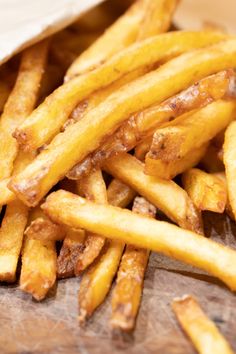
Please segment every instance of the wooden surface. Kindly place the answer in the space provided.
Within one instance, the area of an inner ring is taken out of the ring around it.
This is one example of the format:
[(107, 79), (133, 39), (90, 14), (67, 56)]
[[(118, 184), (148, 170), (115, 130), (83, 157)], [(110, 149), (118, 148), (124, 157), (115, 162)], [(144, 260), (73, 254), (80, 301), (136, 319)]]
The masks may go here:
[[(79, 328), (77, 321), (77, 292), (79, 285), (79, 279), (72, 279), (60, 281), (57, 287), (47, 300), (41, 303), (33, 302), (30, 296), (19, 291), (15, 285), (11, 286), (1, 285), (0, 290), (0, 353), (16, 353), (27, 354), (32, 353), (36, 354), (43, 353), (66, 353), (96, 354), (105, 353), (119, 354), (147, 353), (166, 354), (195, 353), (193, 348), (179, 327), (170, 308), (170, 304), (173, 298), (188, 293), (195, 295), (210, 318), (214, 320), (236, 351), (236, 297), (221, 283), (200, 271), (171, 260), (157, 254), (152, 254), (150, 260), (146, 276), (144, 294), (135, 332), (133, 337), (124, 338), (112, 337), (110, 332), (108, 323), (110, 314), (110, 301), (109, 297), (96, 313), (92, 319), (84, 329)], [(208, 234), (219, 241), (227, 244), (236, 245), (236, 226), (220, 215), (207, 214), (207, 223)]]

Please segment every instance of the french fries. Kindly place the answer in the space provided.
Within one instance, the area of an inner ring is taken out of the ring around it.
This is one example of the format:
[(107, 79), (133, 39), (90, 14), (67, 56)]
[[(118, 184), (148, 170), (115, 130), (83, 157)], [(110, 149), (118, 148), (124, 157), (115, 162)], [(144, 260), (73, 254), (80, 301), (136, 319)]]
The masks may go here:
[(206, 271), (222, 280), (231, 290), (236, 290), (236, 251), (199, 235), (191, 231), (182, 229), (172, 224), (151, 219), (131, 212), (131, 211), (122, 209), (108, 205), (101, 205), (93, 203), (71, 193), (60, 190), (50, 195), (42, 206), (45, 213), (55, 222), (62, 223), (72, 227), (81, 227), (92, 232), (98, 232), (108, 238), (110, 238), (130, 244), (134, 244), (138, 247), (145, 248), (161, 253), (197, 267)]
[[(115, 287), (112, 296), (112, 315), (110, 323), (113, 329), (120, 329), (126, 331), (131, 331), (134, 327), (141, 299), (144, 276), (149, 256), (149, 250), (135, 247), (131, 245), (127, 245), (120, 264)], [(144, 199), (145, 198), (136, 197), (132, 208), (133, 212), (155, 218), (156, 208)]]
[(145, 162), (145, 173), (152, 176), (156, 176), (160, 178), (167, 179), (172, 179), (181, 173), (185, 171), (198, 164), (205, 154), (208, 146), (208, 142), (200, 147), (189, 152), (183, 158), (169, 162), (158, 159), (153, 159), (146, 155)]
[(18, 146), (16, 140), (11, 136), (17, 126), (21, 124), (32, 111), (36, 103), (38, 97), (40, 85), (48, 51), (48, 41), (44, 41), (25, 50), (22, 54), (20, 66), (15, 85), (5, 105), (3, 113), (0, 122), (0, 139), (3, 148), (0, 149), (0, 179), (2, 179), (10, 176), (13, 169), (13, 164), (18, 152)]
[(25, 235), (30, 239), (35, 239), (43, 242), (48, 241), (59, 241), (64, 239), (65, 237), (66, 231), (64, 227), (63, 229), (63, 226), (52, 223), (50, 219), (45, 215), (42, 212), (41, 215), (40, 215), (32, 221), (25, 231)]
[(224, 170), (224, 166), (223, 162), (219, 159), (218, 152), (219, 154), (219, 148), (216, 147), (212, 144), (211, 143), (208, 147), (206, 152), (201, 161), (201, 165), (206, 171), (210, 173), (214, 173), (219, 172)]
[(236, 103), (233, 101), (225, 101), (219, 100), (211, 104), (192, 114), (187, 113), (184, 117), (180, 117), (166, 127), (158, 129), (157, 130), (154, 135), (152, 145), (150, 151), (147, 156), (154, 159), (159, 159), (167, 162), (183, 158), (187, 154), (192, 150), (199, 147), (211, 139), (234, 119), (236, 115)]
[(235, 220), (236, 216), (236, 193), (235, 195), (236, 189), (235, 179), (236, 167), (234, 162), (236, 151), (235, 141), (236, 133), (236, 122), (232, 122), (228, 127), (226, 130), (225, 135), (225, 139), (223, 147), (224, 154), (223, 155), (223, 159), (225, 167), (228, 194), (229, 200), (233, 215)]
[(199, 210), (207, 210), (219, 213), (223, 213), (225, 209), (227, 201), (227, 192), (226, 187), (224, 182), (215, 175), (207, 173), (197, 168), (193, 168), (182, 174), (182, 180), (183, 186), (194, 203)]
[(3, 219), (0, 230), (0, 281), (10, 282), (14, 282), (16, 278), (16, 271), (18, 260), (20, 254), (23, 238), (25, 228), (27, 223), (28, 213), (28, 208), (21, 202), (16, 200), (9, 204), (6, 209), (6, 212)]
[(144, 165), (134, 157), (128, 154), (122, 154), (108, 160), (108, 161), (104, 166), (105, 170), (129, 186), (145, 198), (159, 209), (172, 220), (178, 224), (183, 228), (193, 230), (199, 234), (203, 234), (201, 215), (199, 213), (185, 191), (174, 182), (146, 175), (144, 172)]
[[(60, 130), (75, 107), (83, 100), (97, 90), (107, 86), (130, 72), (143, 67), (148, 67), (160, 61), (177, 55), (197, 47), (200, 48), (210, 44), (218, 42), (225, 37), (221, 34), (213, 32), (173, 32), (156, 36), (136, 44), (116, 55), (95, 70), (76, 77), (58, 88), (41, 104), (15, 132), (14, 136), (17, 140), (21, 148), (28, 151), (34, 150), (49, 142)], [(218, 70), (233, 66), (231, 59), (224, 55), (224, 60), (219, 64), (217, 59), (213, 70), (210, 70), (209, 74)], [(231, 46), (231, 58), (234, 51), (234, 41), (230, 39), (227, 43)], [(209, 73), (203, 73), (200, 69), (199, 74), (199, 78), (203, 77)], [(188, 86), (189, 80), (189, 76), (185, 85)], [(176, 93), (170, 91), (169, 95)], [(148, 105), (152, 104), (151, 101)]]
[(182, 298), (174, 300), (172, 304), (172, 308), (181, 326), (193, 343), (195, 347), (200, 354), (214, 353), (215, 354), (233, 354), (233, 351), (228, 343), (216, 326), (213, 321), (208, 318), (199, 305), (196, 299), (189, 295)]
[[(76, 76), (80, 75), (97, 67), (106, 61), (116, 53), (129, 46), (136, 41), (144, 39), (159, 33), (166, 32), (171, 22), (172, 15), (177, 3), (177, 0), (162, 0), (153, 2), (150, 0), (139, 0), (130, 7), (123, 16), (122, 16), (92, 45), (81, 55), (77, 58), (68, 70), (65, 79), (67, 81)], [(113, 43), (113, 38), (117, 39)]]
[(136, 194), (136, 192), (126, 185), (119, 180), (117, 179), (113, 179), (109, 185), (108, 189), (107, 190), (107, 195), (108, 203), (114, 206), (118, 206), (122, 208), (127, 207), (131, 201), (135, 198)]
[[(56, 254), (55, 241), (49, 241), (54, 239), (54, 235), (50, 237), (50, 230), (46, 228), (47, 235), (40, 240), (36, 238), (38, 237), (38, 230), (31, 230), (30, 237), (27, 235), (24, 242), (22, 253), (22, 265), (20, 277), (20, 289), (31, 294), (35, 299), (39, 301), (44, 299), (49, 290), (54, 284), (56, 280)], [(33, 210), (31, 213), (31, 218), (37, 218), (44, 215), (38, 206), (38, 210)], [(55, 231), (53, 228), (52, 230), (53, 234)], [(32, 233), (35, 232), (35, 235)]]

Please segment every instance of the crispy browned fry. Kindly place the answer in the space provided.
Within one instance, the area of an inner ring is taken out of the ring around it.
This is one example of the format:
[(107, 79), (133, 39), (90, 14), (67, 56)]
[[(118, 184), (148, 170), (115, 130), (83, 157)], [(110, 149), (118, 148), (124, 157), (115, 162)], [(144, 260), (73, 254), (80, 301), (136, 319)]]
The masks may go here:
[(114, 206), (118, 206), (122, 208), (128, 206), (136, 196), (136, 192), (132, 190), (129, 186), (125, 185), (124, 183), (117, 179), (113, 179), (111, 183), (109, 185), (107, 191), (107, 195), (108, 203)]
[(87, 157), (69, 172), (68, 176), (73, 179), (77, 179), (89, 172), (94, 167), (98, 167), (106, 159), (115, 154), (128, 151), (132, 149), (136, 146), (135, 150), (135, 154), (138, 159), (143, 160), (151, 145), (152, 139), (152, 134), (158, 126), (194, 109), (203, 107), (213, 101), (225, 97), (234, 97), (234, 87), (235, 75), (233, 70), (226, 70), (204, 78), (187, 89), (170, 98), (158, 105), (153, 106), (135, 114), (116, 131), (99, 149)]
[(233, 350), (231, 348), (229, 344), (220, 332), (214, 323), (214, 322), (209, 319), (203, 311), (196, 299), (189, 295), (185, 295), (184, 297), (175, 299), (172, 304), (172, 308), (181, 326), (193, 343), (195, 347), (200, 354), (206, 354), (210, 353), (219, 354), (233, 354)]
[[(30, 150), (34, 150), (46, 143), (57, 134), (75, 107), (92, 93), (99, 89), (105, 87), (132, 71), (155, 64), (161, 60), (165, 60), (197, 47), (203, 47), (212, 43), (218, 42), (224, 38), (222, 34), (211, 32), (182, 32), (178, 31), (156, 36), (136, 44), (116, 55), (108, 61), (94, 70), (73, 79), (61, 86), (50, 95), (15, 132), (14, 135), (18, 141), (22, 149)], [(231, 62), (225, 53), (225, 59), (218, 68), (219, 62), (215, 60), (214, 70), (210, 70), (209, 74), (225, 68), (226, 62), (228, 60), (226, 67), (232, 67)], [(197, 79), (208, 75), (208, 69), (204, 75), (200, 69), (198, 75), (194, 77)], [(189, 75), (187, 82), (181, 83), (184, 87), (188, 86), (190, 80)], [(170, 92), (168, 97), (177, 92), (181, 87), (176, 90)], [(148, 105), (154, 103), (151, 99)], [(232, 45), (231, 52), (234, 52)], [(123, 120), (128, 117), (124, 116)], [(137, 107), (138, 111), (141, 108)]]
[(234, 221), (235, 221), (234, 215), (232, 209), (232, 207), (231, 207), (228, 195), (227, 186), (227, 182), (226, 178), (225, 171), (221, 172), (216, 172), (213, 174), (217, 177), (224, 183), (227, 194), (227, 201), (225, 210), (229, 217)]
[(102, 205), (96, 204), (85, 199), (65, 191), (60, 190), (50, 195), (42, 207), (54, 222), (62, 223), (75, 228), (81, 227), (92, 232), (98, 232), (109, 238), (115, 239), (144, 248), (163, 253), (167, 255), (207, 271), (211, 274), (217, 277), (227, 284), (232, 290), (236, 290), (236, 251), (212, 240), (208, 239), (188, 230), (182, 229), (172, 224), (166, 222), (154, 220), (144, 216), (136, 214), (128, 210), (108, 205)]
[(199, 210), (207, 210), (220, 213), (223, 213), (225, 209), (227, 200), (227, 192), (226, 187), (224, 182), (215, 175), (207, 173), (197, 168), (193, 168), (182, 174), (182, 180), (183, 186), (194, 203)]
[[(122, 88), (111, 95), (102, 103), (79, 122), (67, 128), (65, 132), (58, 135), (37, 157), (24, 171), (13, 178), (10, 187), (23, 202), (30, 206), (36, 205), (49, 190), (54, 185), (77, 163), (99, 146), (106, 135), (111, 133), (131, 114), (136, 110), (142, 110), (155, 102), (160, 102), (187, 86), (189, 86), (192, 82), (213, 72), (230, 66), (235, 65), (236, 49), (236, 40), (228, 40), (206, 49), (197, 50), (180, 56), (164, 65), (159, 69), (150, 73)], [(225, 102), (221, 104), (228, 108), (234, 104), (229, 102)], [(227, 109), (224, 110), (223, 116), (227, 116)], [(198, 69), (196, 74), (196, 66)]]
[(11, 175), (13, 168), (13, 164), (17, 154), (18, 148), (17, 142), (12, 136), (12, 134), (18, 125), (20, 125), (32, 111), (36, 103), (38, 97), (41, 79), (45, 65), (48, 47), (48, 41), (44, 41), (25, 50), (22, 54), (20, 66), (15, 85), (6, 103), (0, 122), (0, 138), (2, 147), (0, 150), (0, 179), (8, 177)]
[(52, 222), (47, 216), (42, 213), (43, 214), (33, 220), (28, 227), (25, 232), (26, 236), (30, 239), (30, 238), (42, 241), (59, 241), (64, 239), (65, 237), (66, 231), (64, 227), (60, 225), (58, 225)]
[(201, 161), (201, 166), (203, 166), (206, 171), (210, 173), (214, 173), (217, 172), (222, 171), (224, 170), (224, 166), (223, 162), (219, 159), (218, 152), (219, 154), (219, 148), (218, 148), (212, 144), (210, 144), (207, 149)]
[(7, 206), (5, 216), (4, 216), (0, 230), (0, 281), (13, 282), (15, 281), (16, 273), (16, 269), (21, 249), (23, 238), (24, 231), (26, 226), (28, 214), (28, 208), (24, 204), (19, 201), (14, 201)]
[[(144, 276), (149, 256), (149, 250), (135, 247), (131, 245), (127, 245), (120, 264), (115, 287), (112, 296), (112, 311), (111, 324), (113, 328), (127, 331), (131, 331), (134, 327), (141, 299)], [(156, 208), (142, 197), (136, 197), (133, 206), (132, 211), (136, 213), (145, 215), (154, 218), (156, 213)]]
[(172, 220), (183, 228), (193, 230), (199, 234), (203, 234), (201, 215), (199, 213), (191, 200), (183, 189), (174, 182), (147, 175), (144, 172), (144, 165), (134, 157), (128, 154), (122, 154), (108, 160), (104, 167), (110, 174), (124, 182), (137, 192), (148, 200), (163, 212)]
[[(46, 228), (46, 235), (40, 239), (37, 239), (39, 230), (35, 229), (36, 230), (31, 229), (30, 237), (26, 236), (23, 247), (22, 254), (22, 265), (20, 279), (20, 288), (24, 291), (30, 293), (36, 300), (40, 300), (44, 299), (49, 290), (54, 284), (56, 280), (56, 251), (54, 239), (54, 235), (50, 235), (50, 230)], [(38, 206), (37, 210), (33, 210), (31, 213), (31, 220), (38, 219), (39, 217), (46, 218)], [(52, 233), (55, 233), (54, 229), (52, 229)], [(40, 230), (42, 235), (43, 230)]]
[(236, 170), (235, 160), (236, 152), (236, 122), (232, 122), (228, 127), (226, 130), (225, 135), (225, 139), (223, 147), (224, 153), (223, 159), (224, 161), (226, 176), (228, 195), (230, 204), (234, 217), (235, 220), (236, 216), (236, 184), (235, 180)]
[(165, 179), (172, 179), (178, 175), (191, 168), (197, 165), (202, 158), (204, 156), (208, 146), (208, 142), (202, 146), (198, 148), (191, 151), (182, 158), (178, 160), (171, 161), (171, 162), (153, 159), (146, 155), (145, 164), (145, 173), (149, 175), (156, 176)]
[[(78, 255), (74, 270), (76, 275), (78, 275), (92, 263), (96, 259), (103, 247), (105, 243), (105, 238), (97, 233), (87, 233), (87, 234), (82, 252)], [(95, 202), (101, 204), (107, 204), (107, 199), (106, 186), (100, 169), (92, 173), (81, 181), (79, 186), (80, 194), (84, 195), (87, 199)]]
[(154, 159), (159, 159), (168, 162), (182, 158), (192, 150), (199, 147), (203, 144), (211, 139), (234, 119), (236, 114), (236, 105), (235, 101), (225, 101), (219, 100), (193, 113), (177, 118), (174, 122), (163, 128), (157, 129), (153, 137), (153, 140), (151, 148), (147, 156)]
[(78, 257), (83, 251), (84, 247), (84, 242), (86, 235), (85, 230), (77, 230), (69, 228), (66, 233), (66, 235), (57, 260), (57, 274), (58, 278), (66, 278), (74, 276), (74, 269), (76, 265)]

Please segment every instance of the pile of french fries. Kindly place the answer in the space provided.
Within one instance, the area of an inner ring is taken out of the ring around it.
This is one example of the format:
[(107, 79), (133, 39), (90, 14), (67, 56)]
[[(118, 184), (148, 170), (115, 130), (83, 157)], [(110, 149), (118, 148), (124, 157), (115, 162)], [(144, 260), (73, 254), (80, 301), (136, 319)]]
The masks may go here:
[[(28, 292), (37, 300), (43, 300), (58, 279), (82, 275), (78, 297), (80, 322), (84, 323), (105, 299), (115, 278), (115, 285), (111, 297), (112, 314), (110, 324), (115, 331), (130, 331), (134, 329), (142, 294), (143, 283), (150, 251), (158, 252), (204, 270), (223, 281), (232, 291), (236, 291), (236, 251), (205, 237), (201, 212), (207, 210), (217, 213), (227, 213), (234, 221), (236, 217), (236, 81), (236, 38), (220, 31), (206, 29), (196, 32), (170, 30), (178, 0), (143, 0), (121, 2), (112, 0), (96, 8), (65, 30), (25, 50), (0, 68), (0, 204), (3, 208), (0, 232), (0, 281), (15, 282), (17, 278), (17, 265), (21, 262), (19, 285), (22, 291)], [(173, 309), (180, 323), (200, 353), (232, 353), (232, 349), (193, 298), (188, 296), (173, 301)], [(162, 213), (168, 218), (169, 222), (160, 221)]]

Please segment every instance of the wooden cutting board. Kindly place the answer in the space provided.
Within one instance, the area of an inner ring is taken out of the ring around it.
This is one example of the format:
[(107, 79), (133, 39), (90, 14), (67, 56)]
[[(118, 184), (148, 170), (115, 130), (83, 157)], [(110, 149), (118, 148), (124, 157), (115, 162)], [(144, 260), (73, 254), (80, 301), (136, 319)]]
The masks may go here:
[[(210, 318), (215, 321), (218, 326), (236, 351), (236, 297), (220, 282), (199, 270), (186, 266), (181, 263), (153, 253), (151, 256), (146, 276), (142, 304), (139, 314), (136, 329), (133, 336), (124, 338), (112, 337), (109, 329), (110, 305), (110, 296), (100, 308), (85, 328), (79, 328), (77, 320), (77, 294), (80, 280), (76, 278), (60, 281), (56, 289), (51, 293), (49, 298), (40, 303), (32, 300), (30, 296), (19, 291), (16, 286), (1, 285), (0, 290), (0, 353), (35, 354), (45, 353), (56, 354), (61, 353), (70, 354), (79, 353), (84, 354), (117, 353), (128, 354), (147, 354), (151, 353), (162, 354), (192, 354), (196, 352), (177, 324), (170, 307), (173, 298), (188, 293), (195, 295)], [(230, 222), (228, 218), (224, 216), (209, 213), (204, 216), (207, 234), (218, 241), (236, 247), (236, 225)]]

